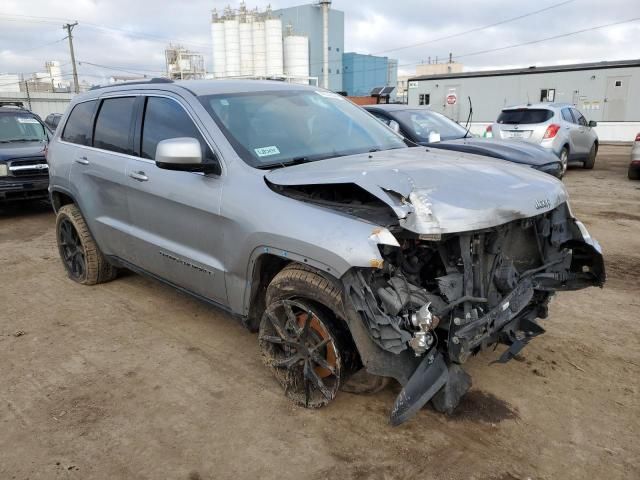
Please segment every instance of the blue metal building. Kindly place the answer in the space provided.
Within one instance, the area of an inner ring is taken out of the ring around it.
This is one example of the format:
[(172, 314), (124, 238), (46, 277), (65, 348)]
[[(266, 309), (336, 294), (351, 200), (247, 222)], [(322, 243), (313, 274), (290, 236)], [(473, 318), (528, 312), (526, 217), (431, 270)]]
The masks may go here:
[(350, 96), (368, 96), (374, 87), (397, 86), (397, 61), (384, 57), (348, 52), (343, 55), (343, 89)]

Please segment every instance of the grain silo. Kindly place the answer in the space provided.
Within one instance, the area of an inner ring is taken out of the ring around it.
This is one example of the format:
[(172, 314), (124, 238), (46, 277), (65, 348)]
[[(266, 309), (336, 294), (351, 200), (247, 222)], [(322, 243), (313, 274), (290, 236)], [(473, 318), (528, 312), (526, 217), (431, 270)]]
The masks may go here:
[(287, 34), (284, 39), (284, 74), (287, 76), (296, 77), (292, 81), (296, 83), (301, 83), (308, 84), (308, 80), (309, 72), (309, 40), (307, 36), (299, 35), (295, 35), (290, 25), (288, 25)]
[(213, 59), (212, 66), (214, 78), (220, 78), (226, 75), (225, 44), (225, 38), (224, 23), (219, 17), (216, 10), (214, 8), (212, 15), (211, 31), (213, 48)]
[(283, 47), (282, 26), (282, 22), (280, 18), (271, 18), (271, 10), (267, 9), (265, 24), (266, 61), (266, 72), (268, 76), (276, 76), (283, 75)]
[(243, 2), (239, 17), (239, 41), (240, 63), (240, 75), (245, 76), (252, 76), (254, 73), (254, 69), (252, 23), (253, 17), (246, 12), (246, 8)]
[(225, 11), (224, 28), (225, 54), (225, 76), (240, 76), (240, 55), (239, 32), (239, 23), (238, 19), (229, 8)]
[(265, 24), (264, 19), (254, 15), (254, 20), (252, 24), (253, 61), (254, 73), (255, 76), (266, 76), (267, 72), (266, 65), (266, 45)]

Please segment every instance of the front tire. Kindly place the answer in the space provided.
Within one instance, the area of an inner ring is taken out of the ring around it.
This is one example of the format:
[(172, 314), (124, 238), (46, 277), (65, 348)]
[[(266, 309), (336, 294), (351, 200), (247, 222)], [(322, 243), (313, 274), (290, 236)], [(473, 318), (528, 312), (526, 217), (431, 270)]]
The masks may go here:
[(594, 143), (591, 148), (587, 158), (584, 163), (583, 167), (586, 169), (593, 169), (595, 164), (597, 153), (598, 148), (597, 144)]
[(291, 264), (276, 275), (267, 289), (266, 306), (259, 328), (259, 343), (264, 363), (272, 372), (284, 390), (285, 395), (298, 405), (310, 408), (320, 408), (332, 401), (346, 380), (359, 365), (359, 358), (346, 324), (335, 314), (342, 310), (341, 290), (338, 284), (303, 265)]
[(113, 280), (117, 275), (117, 270), (106, 259), (95, 242), (78, 207), (73, 204), (66, 204), (59, 209), (56, 220), (56, 239), (61, 260), (69, 278), (78, 283), (85, 285), (93, 285)]

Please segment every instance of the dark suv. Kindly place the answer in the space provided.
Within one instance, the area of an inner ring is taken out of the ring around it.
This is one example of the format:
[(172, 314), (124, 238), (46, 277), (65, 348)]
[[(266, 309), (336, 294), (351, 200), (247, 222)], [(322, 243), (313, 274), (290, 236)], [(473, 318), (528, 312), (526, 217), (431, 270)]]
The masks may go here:
[(49, 139), (49, 134), (48, 130), (37, 115), (23, 108), (21, 103), (12, 103), (0, 102), (0, 202), (15, 200), (44, 199), (48, 197), (48, 186), (49, 182), (48, 167), (45, 157), (45, 152)]

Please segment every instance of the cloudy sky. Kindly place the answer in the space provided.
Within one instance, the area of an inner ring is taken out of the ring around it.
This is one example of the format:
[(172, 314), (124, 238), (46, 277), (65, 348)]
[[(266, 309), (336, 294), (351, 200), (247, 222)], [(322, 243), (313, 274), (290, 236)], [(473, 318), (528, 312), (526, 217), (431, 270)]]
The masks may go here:
[[(487, 0), (449, 0), (445, 1), (405, 0), (393, 2), (386, 0), (334, 0), (333, 7), (345, 11), (345, 50), (384, 55), (399, 59), (401, 73), (413, 73), (416, 64), (429, 58), (445, 58), (450, 51), (468, 70), (507, 67), (640, 58), (640, 0), (542, 0), (535, 2)], [(67, 0), (60, 2), (45, 0), (1, 0), (0, 5), (0, 73), (24, 73), (43, 71), (45, 60), (60, 60), (64, 74), (70, 74), (69, 54), (62, 23), (77, 20), (79, 24), (74, 31), (74, 43), (81, 77), (92, 83), (100, 83), (111, 75), (133, 73), (160, 74), (164, 67), (164, 47), (170, 40), (207, 54), (206, 61), (210, 61), (210, 11), (214, 8), (223, 9), (228, 3), (237, 8), (239, 1), (193, 0)], [(486, 51), (634, 19), (638, 20), (524, 46), (482, 53)], [(274, 9), (305, 3), (299, 0), (248, 0), (248, 7), (265, 7), (269, 2)], [(541, 13), (487, 28), (481, 28), (546, 8), (555, 7)], [(477, 30), (471, 33), (456, 35), (470, 30)]]

